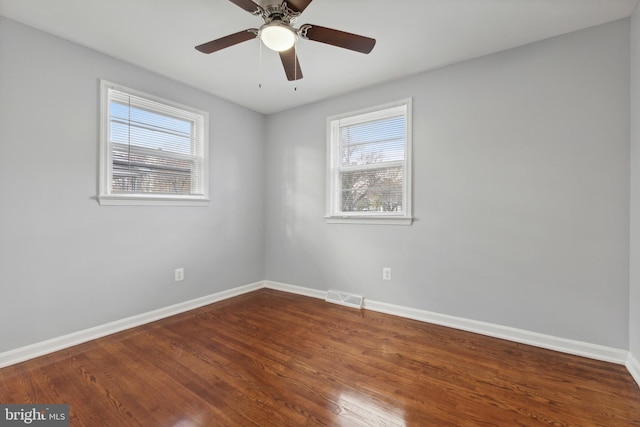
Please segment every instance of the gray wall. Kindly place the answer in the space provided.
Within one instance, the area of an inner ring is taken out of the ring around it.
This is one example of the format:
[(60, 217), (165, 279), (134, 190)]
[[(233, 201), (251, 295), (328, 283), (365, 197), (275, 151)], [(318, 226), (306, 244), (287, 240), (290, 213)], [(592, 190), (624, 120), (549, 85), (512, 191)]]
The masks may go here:
[(637, 8), (631, 18), (631, 84), (630, 88), (631, 100), (631, 152), (630, 156), (631, 176), (631, 206), (630, 283), (630, 315), (629, 320), (630, 328), (629, 349), (636, 359), (640, 361), (640, 8)]
[[(264, 235), (262, 179), (264, 173), (263, 144), (264, 116), (127, 64), (0, 17), (0, 352), (264, 279)], [(97, 189), (98, 101), (100, 77), (210, 112), (211, 167), (210, 184), (212, 201), (208, 207), (135, 207), (99, 206), (95, 199)], [(173, 269), (185, 267), (185, 282), (173, 283)]]
[[(629, 20), (623, 20), (450, 66), (268, 117), (266, 147), (266, 277), (271, 280), (323, 290), (329, 288), (355, 292), (370, 299), (619, 348), (628, 348), (629, 332)], [(414, 98), (414, 213), (416, 220), (412, 226), (389, 226), (326, 224), (323, 218), (325, 198), (325, 117), (407, 97)], [(392, 267), (392, 282), (381, 281), (381, 267)]]

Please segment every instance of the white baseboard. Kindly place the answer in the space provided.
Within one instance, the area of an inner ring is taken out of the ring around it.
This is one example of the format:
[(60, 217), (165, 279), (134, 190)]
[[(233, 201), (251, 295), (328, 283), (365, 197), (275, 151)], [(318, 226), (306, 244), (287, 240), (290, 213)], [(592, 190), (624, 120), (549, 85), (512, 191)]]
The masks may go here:
[(631, 352), (629, 352), (625, 365), (627, 369), (638, 385), (640, 386), (640, 362), (635, 358)]
[[(363, 308), (370, 310), (449, 327), (498, 338), (535, 346), (574, 355), (620, 364), (626, 364), (629, 352), (625, 350), (547, 335), (505, 326), (447, 315), (365, 299)], [(326, 292), (281, 283), (266, 281), (265, 287), (308, 296), (324, 299)]]
[(262, 281), (209, 295), (130, 317), (44, 341), (5, 352), (0, 353), (0, 368), (11, 365), (70, 347), (128, 329), (182, 313), (207, 305), (262, 288), (266, 285)]
[(270, 281), (265, 281), (264, 288), (272, 289), (295, 294), (311, 297), (315, 298), (324, 299), (326, 295), (326, 291), (323, 291), (315, 289), (292, 285), (278, 282)]
[[(411, 308), (364, 299), (364, 308), (370, 310), (412, 319), (530, 345), (594, 359), (625, 365), (636, 382), (640, 385), (640, 363), (629, 351), (527, 331), (519, 329)], [(262, 281), (220, 292), (167, 307), (48, 340), (5, 352), (0, 354), (0, 368), (14, 364), (138, 326), (263, 288), (267, 288), (321, 299), (325, 299), (326, 291), (297, 286), (271, 281)]]
[(620, 364), (625, 364), (627, 359), (628, 351), (620, 349), (568, 339), (495, 324), (473, 320), (426, 311), (389, 304), (380, 302), (365, 300), (364, 308), (371, 310), (444, 326), (502, 339), (584, 357)]

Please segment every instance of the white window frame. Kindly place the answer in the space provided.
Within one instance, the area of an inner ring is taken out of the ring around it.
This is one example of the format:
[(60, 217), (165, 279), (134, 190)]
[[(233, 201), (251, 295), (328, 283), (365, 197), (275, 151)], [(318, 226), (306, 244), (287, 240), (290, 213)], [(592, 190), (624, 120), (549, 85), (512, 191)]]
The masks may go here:
[[(209, 113), (137, 90), (104, 80), (100, 80), (100, 131), (99, 164), (99, 193), (97, 198), (100, 205), (153, 205), (176, 206), (208, 206), (209, 197)], [(113, 166), (112, 149), (110, 138), (110, 90), (114, 90), (172, 107), (177, 112), (177, 117), (193, 122), (197, 129), (196, 136), (192, 142), (202, 154), (202, 170), (199, 177), (198, 184), (200, 189), (199, 194), (182, 195), (178, 194), (134, 193), (112, 193)]]
[[(412, 225), (412, 173), (411, 169), (412, 161), (412, 99), (408, 98), (369, 108), (333, 116), (327, 118), (327, 139), (326, 202), (326, 223), (394, 224), (399, 225)], [(392, 212), (342, 212), (341, 207), (341, 183), (340, 178), (341, 164), (339, 143), (340, 126), (350, 125), (397, 116), (399, 111), (403, 112), (405, 116), (405, 154), (403, 164), (403, 211), (398, 213)]]

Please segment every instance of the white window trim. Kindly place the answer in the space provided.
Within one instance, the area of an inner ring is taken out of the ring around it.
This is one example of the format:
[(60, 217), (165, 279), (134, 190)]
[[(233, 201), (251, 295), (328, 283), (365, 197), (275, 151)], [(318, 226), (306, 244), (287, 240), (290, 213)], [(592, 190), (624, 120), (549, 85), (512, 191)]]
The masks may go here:
[[(333, 116), (327, 118), (327, 136), (326, 183), (326, 222), (330, 224), (347, 223), (383, 225), (411, 225), (413, 221), (412, 210), (412, 97), (385, 104)], [(336, 208), (339, 204), (339, 191), (332, 187), (339, 185), (338, 169), (334, 167), (336, 163), (334, 156), (338, 155), (337, 151), (334, 146), (333, 141), (337, 136), (339, 126), (333, 124), (339, 120), (344, 124), (351, 122), (361, 122), (361, 118), (356, 116), (368, 115), (368, 119), (372, 120), (385, 116), (382, 111), (401, 106), (406, 106), (406, 131), (404, 173), (404, 190), (403, 194), (404, 208), (402, 213), (387, 212), (378, 214), (351, 212), (347, 214), (336, 214)]]
[[(209, 167), (208, 163), (209, 155), (209, 113), (134, 89), (101, 79), (100, 84), (100, 135), (99, 158), (99, 192), (97, 199), (100, 205), (152, 205), (175, 206), (207, 206), (209, 202)], [(138, 193), (134, 194), (112, 194), (112, 152), (109, 140), (109, 98), (108, 93), (109, 89), (117, 90), (187, 111), (203, 117), (203, 155), (205, 163), (202, 173), (203, 184), (202, 182), (203, 195), (167, 195)]]

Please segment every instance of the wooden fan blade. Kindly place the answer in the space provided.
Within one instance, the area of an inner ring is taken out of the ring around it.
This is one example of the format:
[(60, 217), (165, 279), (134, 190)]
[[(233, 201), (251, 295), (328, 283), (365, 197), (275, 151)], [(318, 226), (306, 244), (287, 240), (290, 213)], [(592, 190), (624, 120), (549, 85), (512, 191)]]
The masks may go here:
[(258, 5), (251, 0), (228, 0), (248, 12), (254, 14), (258, 14), (262, 11), (261, 10)]
[(290, 81), (297, 80), (301, 79), (303, 77), (300, 65), (295, 51), (295, 46), (287, 50), (279, 52), (280, 57), (288, 80)]
[(355, 51), (366, 54), (370, 53), (376, 43), (375, 39), (325, 27), (307, 24), (305, 24), (300, 27), (299, 33), (301, 37), (307, 39), (331, 45)]
[(194, 48), (203, 53), (209, 54), (234, 45), (256, 38), (258, 31), (257, 29), (248, 29), (205, 43)]
[(309, 5), (312, 1), (313, 0), (286, 0), (287, 4), (288, 7), (295, 12), (302, 13)]

